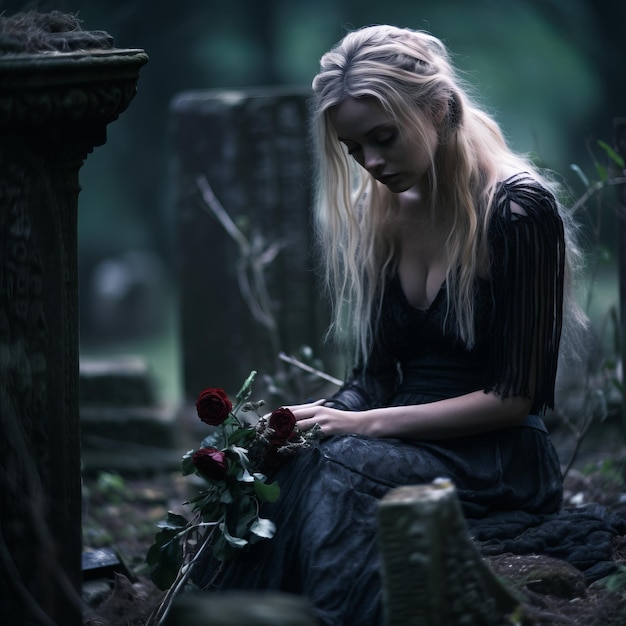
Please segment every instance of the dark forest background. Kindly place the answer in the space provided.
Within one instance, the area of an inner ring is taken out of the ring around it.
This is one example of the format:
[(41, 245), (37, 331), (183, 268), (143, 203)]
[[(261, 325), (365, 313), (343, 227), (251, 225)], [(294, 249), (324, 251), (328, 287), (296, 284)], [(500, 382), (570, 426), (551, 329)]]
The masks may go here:
[[(176, 340), (175, 336), (176, 252), (171, 176), (170, 103), (177, 93), (187, 90), (246, 87), (264, 85), (308, 85), (317, 68), (318, 58), (350, 28), (375, 23), (389, 23), (428, 30), (448, 43), (457, 64), (501, 124), (514, 147), (532, 154), (567, 180), (574, 194), (583, 192), (582, 184), (569, 165), (576, 162), (592, 179), (595, 175), (589, 150), (599, 138), (611, 143), (613, 119), (626, 114), (625, 51), (626, 3), (597, 0), (183, 0), (68, 0), (19, 2), (0, 0), (0, 10), (9, 15), (22, 10), (58, 10), (77, 14), (85, 30), (105, 30), (114, 37), (117, 48), (143, 48), (151, 59), (141, 72), (138, 93), (127, 112), (108, 128), (108, 142), (90, 155), (81, 171), (82, 190), (79, 203), (79, 258), (81, 281), (81, 348), (84, 353), (137, 351), (145, 353), (162, 379), (166, 395), (176, 395)], [(124, 329), (107, 327), (88, 314), (95, 273), (107, 262), (126, 257), (138, 252), (156, 277), (152, 313)], [(614, 245), (610, 218), (603, 236), (608, 249)]]

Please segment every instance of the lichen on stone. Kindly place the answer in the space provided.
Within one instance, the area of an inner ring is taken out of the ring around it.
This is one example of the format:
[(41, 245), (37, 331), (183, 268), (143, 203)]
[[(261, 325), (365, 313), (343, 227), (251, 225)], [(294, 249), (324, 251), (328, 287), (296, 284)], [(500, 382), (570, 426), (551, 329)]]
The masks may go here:
[(35, 11), (28, 11), (10, 16), (0, 15), (0, 54), (32, 53), (49, 52), (68, 52), (98, 49), (113, 49), (113, 38), (107, 33), (103, 31), (86, 31), (82, 29), (80, 20), (74, 14), (57, 11), (42, 13)]

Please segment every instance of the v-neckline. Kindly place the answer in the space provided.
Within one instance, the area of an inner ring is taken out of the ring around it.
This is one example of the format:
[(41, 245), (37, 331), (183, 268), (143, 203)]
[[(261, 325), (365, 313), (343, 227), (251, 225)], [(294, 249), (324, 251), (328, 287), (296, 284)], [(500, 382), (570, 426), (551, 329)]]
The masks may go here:
[(444, 278), (434, 298), (426, 308), (415, 307), (408, 299), (404, 290), (399, 274), (396, 271), (394, 278), (399, 293), (405, 305), (411, 310), (417, 313), (426, 314), (430, 312), (440, 297), (448, 281)]

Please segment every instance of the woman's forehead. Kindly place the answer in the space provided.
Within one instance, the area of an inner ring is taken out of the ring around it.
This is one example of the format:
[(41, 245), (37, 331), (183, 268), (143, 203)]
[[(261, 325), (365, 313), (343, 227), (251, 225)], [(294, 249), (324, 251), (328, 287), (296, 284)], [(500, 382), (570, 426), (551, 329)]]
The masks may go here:
[(394, 121), (378, 100), (372, 97), (354, 98), (350, 97), (330, 109), (330, 118), (340, 138), (349, 138), (353, 136), (366, 136), (380, 126)]

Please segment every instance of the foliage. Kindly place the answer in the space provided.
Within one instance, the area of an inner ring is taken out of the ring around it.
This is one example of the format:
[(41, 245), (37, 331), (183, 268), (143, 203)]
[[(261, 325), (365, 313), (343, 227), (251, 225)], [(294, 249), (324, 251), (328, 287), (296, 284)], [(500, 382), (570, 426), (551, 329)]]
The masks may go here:
[[(622, 331), (618, 310), (614, 307), (609, 307), (599, 324), (592, 325), (591, 330), (599, 354), (594, 354), (587, 360), (579, 423), (575, 424), (571, 419), (564, 418), (565, 425), (573, 432), (576, 441), (574, 451), (566, 468), (565, 473), (571, 468), (580, 447), (582, 440), (593, 422), (603, 421), (622, 404), (624, 396), (624, 384), (622, 376)], [(571, 168), (576, 174), (585, 187), (584, 193), (573, 203), (571, 210), (574, 214), (587, 211), (591, 198), (596, 199), (595, 221), (589, 223), (593, 237), (587, 281), (592, 286), (588, 289), (585, 305), (586, 312), (589, 314), (595, 293), (594, 288), (599, 267), (612, 261), (610, 249), (601, 244), (600, 236), (606, 209), (604, 198), (602, 192), (608, 187), (626, 184), (626, 179), (623, 175), (624, 167), (624, 160), (607, 142), (599, 140), (594, 144), (602, 153), (604, 160), (599, 159), (590, 147), (589, 151), (592, 158), (596, 180), (588, 176), (578, 164), (571, 164)]]
[[(319, 427), (301, 434), (291, 410), (279, 407), (267, 417), (258, 415), (264, 401), (248, 402), (256, 372), (252, 371), (235, 397), (234, 407), (224, 390), (208, 388), (200, 393), (196, 406), (199, 418), (206, 424), (215, 424), (215, 429), (206, 436), (197, 450), (190, 450), (183, 455), (181, 467), (183, 476), (195, 475), (202, 485), (195, 496), (185, 503), (192, 511), (191, 519), (171, 511), (156, 525), (159, 529), (146, 557), (151, 579), (158, 588), (168, 590), (163, 601), (150, 618), (148, 625), (163, 623), (174, 597), (187, 585), (194, 566), (208, 550), (217, 561), (227, 562), (242, 549), (263, 539), (271, 539), (275, 531), (274, 523), (261, 515), (261, 503), (277, 501), (280, 493), (279, 484), (268, 480), (267, 473), (278, 468), (312, 440), (319, 436)], [(240, 419), (239, 411), (256, 413), (258, 419), (252, 424)]]
[(583, 472), (587, 475), (593, 475), (597, 477), (602, 487), (607, 490), (616, 489), (620, 489), (625, 485), (626, 479), (626, 459), (619, 459), (607, 458), (598, 463), (589, 463), (583, 468)]
[(119, 473), (115, 472), (100, 471), (97, 476), (96, 487), (98, 492), (104, 496), (108, 497), (110, 501), (117, 504), (127, 497), (132, 497), (125, 480)]

